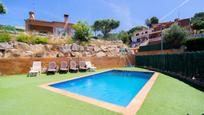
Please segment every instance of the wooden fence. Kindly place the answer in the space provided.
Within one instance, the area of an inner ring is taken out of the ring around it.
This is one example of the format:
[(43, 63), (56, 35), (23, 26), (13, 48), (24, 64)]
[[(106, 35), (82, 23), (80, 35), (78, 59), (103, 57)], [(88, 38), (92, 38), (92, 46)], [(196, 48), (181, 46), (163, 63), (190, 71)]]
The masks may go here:
[(91, 57), (75, 58), (68, 58), (70, 57), (62, 58), (18, 58), (4, 59), (0, 59), (0, 75), (6, 75), (21, 74), (29, 73), (27, 72), (29, 71), (33, 61), (40, 61), (42, 62), (42, 66), (44, 69), (47, 68), (49, 62), (51, 61), (55, 61), (58, 65), (59, 66), (61, 61), (67, 61), (74, 60), (78, 61), (82, 60), (86, 61), (90, 61), (98, 68), (96, 69), (110, 68), (117, 67), (121, 67), (126, 66), (131, 64), (134, 65), (135, 63), (134, 55), (128, 55), (130, 56), (116, 57), (103, 57), (99, 58), (95, 57)]

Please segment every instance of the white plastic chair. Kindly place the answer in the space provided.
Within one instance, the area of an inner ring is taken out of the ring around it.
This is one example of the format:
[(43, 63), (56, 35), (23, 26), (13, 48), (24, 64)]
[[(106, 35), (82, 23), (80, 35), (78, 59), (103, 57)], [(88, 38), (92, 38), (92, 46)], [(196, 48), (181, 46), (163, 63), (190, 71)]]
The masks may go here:
[(40, 61), (34, 61), (32, 66), (29, 72), (29, 77), (34, 75), (35, 76), (41, 73), (41, 68), (42, 70), (41, 63)]
[(86, 66), (89, 70), (94, 71), (96, 70), (96, 68), (93, 64), (92, 65), (90, 61), (86, 61), (85, 64), (86, 62)]

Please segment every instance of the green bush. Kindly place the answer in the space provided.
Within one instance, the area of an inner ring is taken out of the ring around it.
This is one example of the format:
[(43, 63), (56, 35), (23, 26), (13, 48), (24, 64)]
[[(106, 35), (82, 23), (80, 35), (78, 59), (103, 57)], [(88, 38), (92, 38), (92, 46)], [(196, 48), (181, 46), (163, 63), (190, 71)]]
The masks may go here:
[(75, 31), (74, 36), (73, 36), (75, 40), (79, 40), (80, 42), (84, 41), (88, 42), (90, 39), (90, 37), (92, 34), (90, 26), (85, 22), (82, 22), (81, 21), (77, 22), (77, 23), (73, 25), (73, 27)]
[(192, 39), (186, 40), (184, 44), (185, 45), (186, 45), (188, 51), (197, 51), (204, 50), (204, 38), (194, 38)]
[(67, 41), (68, 45), (69, 44), (75, 43), (74, 42), (73, 38), (68, 38)]
[(31, 36), (27, 34), (22, 33), (17, 36), (17, 41), (27, 43), (32, 43), (33, 39), (32, 41), (33, 37), (31, 37)]
[(11, 40), (11, 35), (8, 33), (0, 33), (0, 42), (7, 42)]
[(26, 43), (39, 44), (44, 44), (48, 43), (48, 38), (43, 36), (40, 36), (30, 35), (22, 33), (23, 34), (19, 34), (17, 37), (17, 41)]
[(189, 31), (184, 28), (181, 27), (177, 25), (173, 25), (168, 29), (166, 29), (166, 30), (162, 32), (163, 37), (165, 42), (171, 43), (174, 47), (180, 47), (182, 44), (182, 42), (189, 38)]
[(33, 36), (32, 41), (33, 39), (32, 43), (39, 44), (44, 44), (48, 43), (48, 38), (43, 36)]
[[(149, 45), (145, 46), (141, 46), (139, 49), (139, 52), (152, 51), (162, 50), (161, 49), (161, 44), (160, 43), (158, 44)], [(180, 47), (179, 46), (175, 47), (172, 43), (166, 42), (164, 43), (163, 44), (163, 50), (174, 49), (179, 49)]]

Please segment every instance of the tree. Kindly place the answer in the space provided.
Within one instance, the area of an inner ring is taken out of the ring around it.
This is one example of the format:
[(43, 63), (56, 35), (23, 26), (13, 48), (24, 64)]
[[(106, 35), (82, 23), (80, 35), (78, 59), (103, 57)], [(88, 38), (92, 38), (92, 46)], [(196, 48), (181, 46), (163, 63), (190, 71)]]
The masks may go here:
[(119, 31), (118, 38), (124, 42), (122, 43), (129, 44), (130, 42), (130, 37), (128, 33), (129, 32), (121, 31), (120, 33)]
[(1, 3), (0, 4), (0, 14), (5, 14), (6, 13), (6, 9), (4, 5)]
[(196, 13), (192, 19), (191, 22), (193, 29), (200, 30), (200, 29), (204, 29), (204, 12), (198, 12), (200, 13)]
[(119, 28), (120, 22), (119, 21), (111, 19), (105, 19), (101, 20), (97, 20), (94, 22), (93, 29), (95, 31), (101, 31), (103, 33), (104, 37), (107, 37), (108, 33), (112, 31), (112, 30), (117, 28), (118, 26)]
[(145, 21), (146, 27), (147, 25), (150, 29), (152, 25), (151, 26), (151, 21), (148, 19), (146, 19)]
[(159, 19), (156, 17), (154, 16), (149, 19), (147, 19), (146, 18), (145, 23), (149, 28), (151, 28), (153, 24), (158, 24), (159, 23)]
[(151, 24), (153, 25), (154, 24), (158, 24), (159, 23), (159, 19), (157, 17), (153, 16), (150, 20)]
[(167, 42), (171, 44), (175, 47), (177, 47), (181, 46), (182, 42), (188, 38), (189, 37), (189, 33), (187, 29), (186, 31), (186, 29), (174, 24), (175, 25), (172, 25), (169, 29), (165, 30), (162, 34), (163, 37), (165, 42)]
[(143, 26), (136, 26), (132, 28), (128, 31), (128, 34), (132, 35), (134, 32), (140, 31), (144, 29), (147, 29), (147, 27)]
[(73, 25), (73, 27), (75, 31), (74, 35), (74, 39), (82, 41), (89, 41), (90, 39), (91, 34), (92, 36), (91, 32), (92, 34), (91, 29), (89, 26), (86, 22), (82, 22), (81, 21), (77, 22), (77, 23)]

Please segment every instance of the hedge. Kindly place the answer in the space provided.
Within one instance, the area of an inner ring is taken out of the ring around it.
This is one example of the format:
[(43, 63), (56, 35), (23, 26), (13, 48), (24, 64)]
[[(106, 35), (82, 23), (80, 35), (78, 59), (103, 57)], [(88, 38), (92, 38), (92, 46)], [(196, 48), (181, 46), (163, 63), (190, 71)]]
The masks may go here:
[[(161, 44), (160, 43), (158, 44), (143, 46), (142, 45), (139, 49), (139, 52), (150, 51), (162, 50), (161, 49)], [(164, 50), (171, 49), (177, 49), (180, 47), (175, 47), (170, 43), (163, 43), (163, 48)]]
[(166, 54), (152, 55), (136, 56), (135, 58), (136, 66), (148, 68), (160, 71), (160, 72), (169, 73), (169, 74), (178, 77), (176, 78), (181, 78), (188, 81), (192, 82), (196, 81), (197, 82), (202, 83), (202, 87), (204, 88), (204, 51), (200, 52), (190, 52), (175, 54)]
[(187, 40), (184, 44), (186, 45), (188, 51), (199, 51), (204, 50), (204, 38), (195, 38)]

